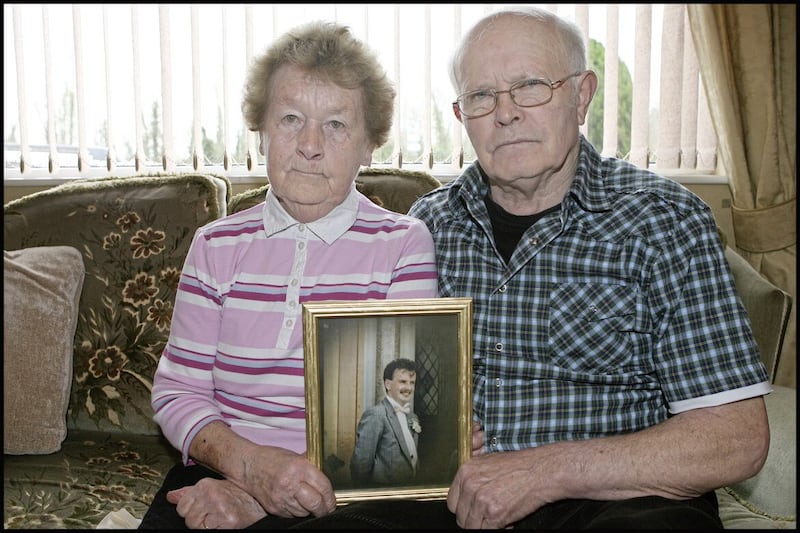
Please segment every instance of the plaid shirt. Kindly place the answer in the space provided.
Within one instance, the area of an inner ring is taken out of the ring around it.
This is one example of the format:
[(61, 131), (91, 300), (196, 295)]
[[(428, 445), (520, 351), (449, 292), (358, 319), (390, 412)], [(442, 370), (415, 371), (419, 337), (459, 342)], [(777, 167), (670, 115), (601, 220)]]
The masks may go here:
[(562, 440), (578, 440), (634, 432), (664, 421), (673, 412), (736, 401), (772, 391), (744, 307), (738, 297), (710, 208), (682, 185), (618, 159), (605, 159), (581, 136), (581, 154), (575, 178), (559, 209), (544, 216), (524, 233), (508, 265), (498, 253), (484, 200), (489, 188), (478, 164), (468, 167), (458, 179), (420, 198), (408, 213), (427, 223), (436, 244), (440, 297), (473, 297), (473, 343), (474, 417), (482, 422), (489, 451), (516, 450)]

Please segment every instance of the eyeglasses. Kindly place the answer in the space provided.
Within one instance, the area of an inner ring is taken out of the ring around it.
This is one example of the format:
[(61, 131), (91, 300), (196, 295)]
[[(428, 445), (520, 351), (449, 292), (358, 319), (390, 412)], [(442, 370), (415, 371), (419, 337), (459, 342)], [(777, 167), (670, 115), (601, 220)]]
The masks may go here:
[(521, 107), (535, 107), (548, 103), (552, 98), (554, 90), (558, 88), (569, 79), (583, 73), (577, 72), (555, 81), (551, 81), (546, 79), (534, 78), (522, 80), (515, 83), (508, 90), (480, 89), (461, 94), (453, 104), (453, 108), (466, 118), (476, 118), (484, 116), (494, 111), (497, 105), (499, 94), (508, 93), (515, 104)]

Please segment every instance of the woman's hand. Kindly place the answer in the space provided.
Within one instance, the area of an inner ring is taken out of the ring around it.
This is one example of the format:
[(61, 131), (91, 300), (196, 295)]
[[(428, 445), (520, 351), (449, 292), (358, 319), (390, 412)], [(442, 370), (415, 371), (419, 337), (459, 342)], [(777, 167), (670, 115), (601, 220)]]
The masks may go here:
[(256, 499), (230, 481), (211, 478), (203, 478), (194, 485), (184, 487), (167, 493), (167, 501), (176, 504), (177, 513), (184, 518), (187, 527), (194, 529), (239, 529), (247, 527), (267, 515)]
[(267, 514), (283, 517), (323, 516), (332, 512), (336, 507), (335, 495), (330, 481), (324, 473), (307, 459), (305, 455), (274, 446), (259, 445), (236, 434), (221, 421), (214, 421), (202, 428), (190, 445), (190, 455), (195, 461), (223, 475), (225, 479), (253, 498)]
[(244, 467), (243, 480), (236, 480), (237, 484), (255, 497), (268, 514), (285, 517), (324, 516), (334, 511), (336, 507), (336, 498), (330, 481), (325, 474), (310, 462), (305, 456), (285, 449), (273, 447), (257, 447), (254, 454), (242, 456)]

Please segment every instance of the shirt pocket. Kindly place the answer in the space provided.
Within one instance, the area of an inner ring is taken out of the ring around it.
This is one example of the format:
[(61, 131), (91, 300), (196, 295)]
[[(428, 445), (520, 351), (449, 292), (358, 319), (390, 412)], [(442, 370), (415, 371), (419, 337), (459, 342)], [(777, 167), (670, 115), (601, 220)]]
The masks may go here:
[(637, 318), (637, 310), (642, 311), (638, 287), (634, 286), (592, 283), (574, 283), (559, 286), (553, 292), (550, 304), (549, 343), (553, 362), (559, 366), (573, 371), (591, 373), (621, 373), (631, 368), (635, 351), (643, 340)]

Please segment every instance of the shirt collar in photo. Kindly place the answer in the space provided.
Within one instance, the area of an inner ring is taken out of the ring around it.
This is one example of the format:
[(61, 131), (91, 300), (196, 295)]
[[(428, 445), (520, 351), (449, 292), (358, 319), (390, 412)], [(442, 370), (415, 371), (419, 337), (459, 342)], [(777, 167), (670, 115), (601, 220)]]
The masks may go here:
[[(356, 219), (358, 211), (358, 194), (353, 182), (350, 192), (343, 202), (322, 218), (305, 225), (308, 229), (327, 244), (331, 244), (351, 228)], [(299, 224), (292, 216), (288, 214), (270, 188), (267, 192), (265, 208), (263, 214), (264, 225), (267, 236), (279, 233)]]
[(401, 407), (399, 408), (406, 407), (404, 406), (409, 404), (401, 405), (398, 402), (389, 396), (387, 394), (386, 398), (392, 406), (394, 408), (396, 408)]

